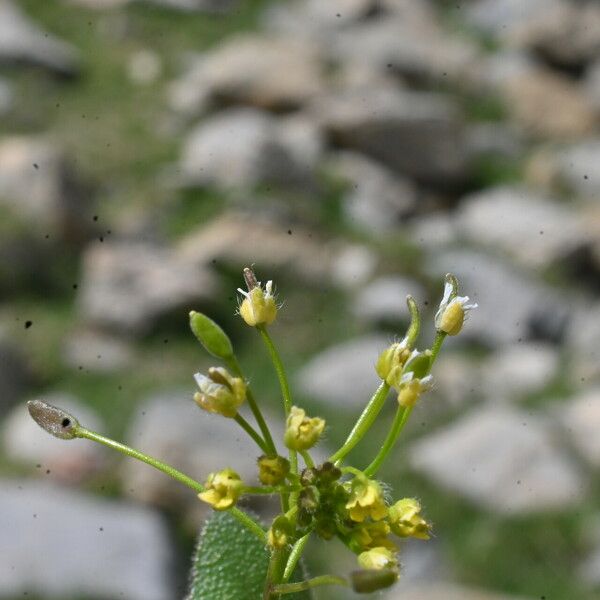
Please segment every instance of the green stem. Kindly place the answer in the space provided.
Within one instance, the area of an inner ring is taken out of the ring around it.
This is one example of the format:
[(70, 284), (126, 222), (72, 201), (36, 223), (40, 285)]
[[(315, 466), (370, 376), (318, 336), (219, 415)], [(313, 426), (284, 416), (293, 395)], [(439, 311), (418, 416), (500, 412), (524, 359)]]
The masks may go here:
[[(276, 456), (277, 454), (276, 448), (268, 426), (263, 416), (250, 388), (247, 388), (246, 397), (248, 403), (265, 441), (269, 451), (265, 453), (271, 456)], [(226, 361), (227, 366), (233, 371), (236, 376), (244, 378), (243, 372), (240, 364), (236, 357), (232, 356), (229, 360)]]
[[(375, 475), (383, 463), (394, 446), (402, 431), (412, 411), (412, 407), (406, 408), (399, 406), (390, 429), (380, 450), (369, 466), (364, 471), (365, 475), (371, 477)], [(438, 356), (445, 338), (446, 334), (442, 332), (438, 332), (431, 349), (431, 355), (428, 369), (425, 375), (429, 373), (434, 363)]]
[(279, 595), (274, 592), (274, 588), (281, 580), (285, 563), (287, 558), (286, 553), (283, 549), (274, 549), (271, 554), (267, 574), (263, 596), (263, 600), (271, 600), (271, 598)]
[(390, 429), (382, 446), (378, 453), (369, 466), (364, 470), (364, 474), (368, 477), (371, 477), (375, 475), (379, 469), (396, 442), (413, 408), (406, 408), (399, 406)]
[(383, 381), (370, 400), (360, 416), (342, 447), (329, 458), (329, 461), (338, 464), (361, 440), (373, 424), (376, 418), (381, 410), (389, 392), (390, 386), (384, 381)]
[[(123, 454), (141, 461), (159, 470), (195, 491), (197, 493), (203, 492), (205, 489), (203, 485), (190, 477), (167, 464), (130, 447), (115, 441), (100, 434), (78, 426), (76, 433), (77, 437), (84, 438), (101, 444), (118, 451)], [(265, 532), (259, 524), (242, 511), (235, 507), (228, 510), (230, 513), (253, 533), (264, 543), (266, 540), (266, 536)]]
[(256, 431), (241, 414), (237, 413), (234, 419), (255, 442), (265, 454), (269, 454), (269, 451), (264, 441)]
[(292, 548), (283, 574), (282, 582), (286, 583), (293, 574), (295, 570), (311, 534), (309, 533), (298, 539)]
[[(283, 399), (285, 415), (287, 417), (291, 411), (292, 401), (288, 379), (280, 356), (267, 330), (264, 326), (259, 326), (258, 329), (270, 355), (273, 364), (278, 377), (279, 382)], [(289, 450), (290, 473), (294, 474), (298, 474), (298, 465), (297, 452), (293, 450)]]
[(245, 486), (243, 489), (243, 493), (253, 495), (271, 495), (285, 493), (290, 493), (302, 490), (302, 486), (289, 487), (275, 486)]
[(307, 450), (302, 450), (304, 451), (300, 451), (300, 453), (305, 463), (308, 468), (312, 468), (315, 466), (314, 462), (312, 458)]
[(276, 594), (290, 594), (305, 591), (319, 586), (328, 585), (335, 585), (348, 586), (347, 582), (344, 578), (333, 575), (323, 575), (305, 581), (294, 583), (285, 583), (273, 586), (273, 592)]

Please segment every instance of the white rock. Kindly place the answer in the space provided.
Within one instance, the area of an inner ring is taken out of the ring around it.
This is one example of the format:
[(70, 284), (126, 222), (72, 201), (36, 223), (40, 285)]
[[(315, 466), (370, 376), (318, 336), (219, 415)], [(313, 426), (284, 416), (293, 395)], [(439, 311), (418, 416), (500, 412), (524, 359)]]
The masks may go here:
[(146, 85), (155, 82), (161, 74), (162, 68), (161, 58), (158, 54), (150, 50), (140, 50), (132, 54), (127, 64), (127, 72), (129, 77), (132, 82), (141, 85)]
[[(30, 416), (25, 403), (15, 407), (7, 417), (2, 427), (2, 440), (4, 452), (9, 459), (31, 467), (38, 466), (40, 475), (68, 482), (76, 482), (97, 474), (106, 465), (106, 452), (104, 448), (87, 440), (77, 439), (66, 442), (53, 437), (39, 427)], [(79, 420), (82, 425), (96, 431), (100, 431), (104, 428), (98, 415), (71, 395), (59, 392), (43, 395), (41, 399), (70, 413)]]
[(322, 88), (319, 54), (316, 47), (306, 42), (291, 38), (243, 34), (229, 38), (215, 49), (200, 56), (193, 62), (183, 76), (171, 85), (169, 92), (172, 108), (187, 115), (200, 115), (212, 103), (239, 103), (267, 109), (283, 109), (298, 108)]
[(503, 186), (484, 190), (471, 195), (464, 199), (456, 215), (456, 223), (459, 231), (466, 237), (478, 244), (498, 249), (515, 258), (523, 265), (533, 268), (546, 267), (554, 262), (572, 257), (590, 244), (591, 237), (586, 230), (584, 220), (570, 207), (555, 201), (527, 188), (512, 186)]
[(63, 351), (65, 363), (72, 368), (82, 367), (88, 371), (96, 373), (109, 373), (126, 369), (130, 366), (134, 358), (134, 352), (132, 346), (123, 339), (104, 332), (83, 329), (70, 333), (66, 338)]
[(193, 129), (184, 144), (180, 165), (182, 185), (214, 185), (226, 189), (241, 189), (246, 190), (260, 183), (274, 183), (284, 185), (305, 185), (311, 178), (310, 172), (295, 160), (294, 151), (289, 144), (289, 138), (282, 134), (278, 120), (266, 113), (249, 108), (227, 110), (208, 119)]
[(191, 302), (210, 297), (215, 288), (215, 282), (212, 275), (183, 260), (168, 250), (148, 244), (122, 241), (109, 243), (96, 243), (88, 247), (83, 259), (83, 274), (78, 297), (79, 309), (83, 319), (87, 323), (123, 332), (142, 333), (150, 330), (157, 318), (175, 309), (189, 306)]
[(339, 410), (356, 410), (365, 406), (381, 382), (375, 371), (374, 366), (380, 353), (391, 344), (391, 340), (383, 336), (371, 336), (348, 341), (331, 347), (320, 353), (301, 369), (297, 378), (298, 384), (304, 394), (324, 402), (331, 407), (335, 407)]
[(367, 321), (408, 321), (410, 316), (406, 301), (407, 295), (412, 295), (421, 306), (426, 296), (422, 286), (414, 280), (397, 276), (390, 276), (376, 279), (365, 286), (356, 294), (352, 296), (352, 302), (351, 309), (356, 316)]
[(395, 171), (424, 182), (441, 184), (455, 181), (464, 177), (466, 166), (466, 144), (460, 112), (450, 99), (442, 94), (408, 91), (386, 85), (377, 88), (362, 86), (340, 90), (317, 99), (312, 106), (313, 115), (322, 125), (332, 143), (343, 148), (355, 150), (382, 162)]
[(178, 258), (187, 264), (191, 264), (198, 269), (207, 268), (214, 260), (228, 264), (238, 269), (249, 264), (256, 264), (257, 272), (267, 274), (288, 269), (300, 277), (309, 281), (324, 282), (328, 280), (336, 250), (335, 245), (322, 243), (309, 231), (301, 228), (278, 225), (265, 219), (247, 216), (242, 213), (226, 213), (196, 231), (192, 232), (180, 240), (176, 250)]
[(0, 205), (27, 224), (29, 230), (39, 238), (49, 234), (72, 238), (74, 233), (78, 236), (88, 228), (83, 222), (89, 210), (89, 204), (78, 194), (69, 174), (69, 165), (57, 142), (47, 138), (28, 136), (13, 136), (0, 139)]
[(545, 418), (499, 406), (487, 406), (463, 417), (446, 428), (416, 442), (410, 449), (410, 463), (414, 469), (430, 478), (438, 485), (462, 496), (485, 509), (506, 516), (511, 516), (563, 509), (576, 505), (583, 499), (587, 486), (577, 464), (557, 446), (553, 430)]
[(595, 468), (600, 468), (600, 437), (598, 433), (600, 426), (600, 388), (596, 387), (583, 392), (563, 406), (560, 412), (561, 419), (568, 431), (573, 444), (585, 459)]
[(25, 63), (43, 67), (63, 75), (74, 75), (78, 70), (78, 57), (74, 48), (68, 44), (43, 31), (30, 21), (17, 5), (9, 0), (0, 0), (0, 63)]
[(92, 597), (121, 598), (125, 600), (171, 600), (173, 596), (173, 580), (171, 572), (171, 550), (168, 533), (162, 519), (154, 512), (122, 502), (100, 500), (89, 495), (38, 481), (16, 480), (3, 480), (0, 489), (0, 556), (0, 585), (3, 595), (16, 597), (32, 592), (45, 598)]
[(600, 304), (582, 307), (573, 311), (571, 322), (567, 331), (566, 344), (570, 360), (571, 376), (575, 382), (587, 381), (600, 379), (600, 351), (598, 343), (600, 336)]
[(340, 249), (333, 260), (332, 269), (332, 277), (335, 283), (340, 286), (349, 289), (360, 287), (368, 281), (374, 275), (378, 260), (374, 252), (366, 246), (357, 244), (348, 244)]
[(559, 353), (554, 347), (547, 344), (537, 344), (529, 343), (508, 346), (496, 351), (486, 359), (482, 369), (483, 389), (488, 391), (491, 400), (519, 398), (541, 390), (545, 387), (556, 377), (560, 363)]
[(356, 153), (348, 152), (340, 152), (327, 165), (334, 175), (343, 179), (350, 186), (343, 199), (343, 209), (351, 223), (375, 234), (395, 230), (401, 218), (411, 213), (415, 208), (417, 197), (415, 188), (409, 180), (400, 177), (373, 161)]

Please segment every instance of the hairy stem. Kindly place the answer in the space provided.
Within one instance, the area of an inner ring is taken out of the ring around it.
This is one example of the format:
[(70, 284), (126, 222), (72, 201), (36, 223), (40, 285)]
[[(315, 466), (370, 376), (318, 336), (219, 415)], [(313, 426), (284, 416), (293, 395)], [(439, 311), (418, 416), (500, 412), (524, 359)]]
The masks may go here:
[[(78, 427), (76, 433), (77, 437), (84, 438), (101, 444), (118, 451), (125, 455), (141, 461), (157, 469), (195, 491), (197, 493), (203, 492), (205, 489), (203, 485), (192, 478), (169, 465), (159, 460), (137, 450), (106, 437), (96, 432), (86, 429), (82, 427)], [(255, 535), (264, 543), (266, 542), (266, 536), (265, 532), (261, 526), (244, 512), (235, 507), (228, 510), (234, 517)]]
[(255, 442), (259, 447), (265, 454), (269, 454), (269, 450), (266, 445), (265, 442), (256, 431), (241, 414), (237, 413), (234, 419)]
[[(250, 388), (247, 388), (246, 396), (248, 404), (258, 425), (264, 439), (268, 450), (266, 454), (274, 457), (277, 453), (276, 448), (268, 426)], [(227, 362), (227, 366), (233, 371), (236, 376), (244, 378), (243, 372), (240, 364), (236, 357), (232, 356)]]
[(338, 465), (346, 455), (359, 443), (373, 424), (375, 420), (382, 408), (389, 391), (390, 387), (386, 382), (382, 382), (366, 406), (342, 447), (331, 456), (328, 460)]
[(329, 585), (335, 585), (348, 586), (347, 582), (344, 578), (333, 575), (323, 575), (305, 581), (294, 583), (287, 583), (275, 585), (273, 588), (274, 593), (282, 595), (305, 591), (318, 586)]

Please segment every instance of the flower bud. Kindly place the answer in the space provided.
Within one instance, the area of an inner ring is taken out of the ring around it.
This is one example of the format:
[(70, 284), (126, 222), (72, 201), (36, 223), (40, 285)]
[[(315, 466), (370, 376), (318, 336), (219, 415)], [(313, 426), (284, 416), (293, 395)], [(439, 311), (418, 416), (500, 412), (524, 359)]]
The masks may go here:
[(396, 373), (401, 373), (403, 367), (411, 353), (409, 346), (405, 338), (402, 342), (394, 343), (381, 353), (375, 367), (376, 371), (380, 378), (388, 383), (388, 385), (393, 385), (392, 381)]
[(398, 573), (397, 569), (388, 569), (376, 570), (368, 569), (366, 570), (360, 570), (352, 572), (351, 577), (353, 590), (357, 593), (369, 593), (390, 587), (398, 580)]
[(189, 314), (190, 320), (190, 327), (195, 336), (209, 353), (214, 356), (221, 359), (227, 359), (233, 357), (233, 349), (230, 339), (220, 326), (206, 315), (192, 310)]
[(200, 389), (194, 396), (194, 400), (200, 407), (209, 412), (232, 418), (236, 416), (239, 406), (246, 400), (246, 383), (242, 378), (234, 377), (225, 369), (221, 367), (217, 367), (208, 369), (208, 376), (198, 373), (194, 375), (197, 384)]
[(412, 537), (427, 540), (430, 536), (431, 526), (420, 514), (421, 510), (421, 506), (417, 499), (410, 498), (405, 498), (396, 502), (389, 510), (389, 521), (393, 532), (400, 537)]
[(72, 439), (78, 437), (77, 430), (80, 426), (78, 421), (71, 415), (62, 409), (55, 407), (40, 400), (27, 401), (27, 407), (30, 415), (40, 427), (55, 437), (62, 439)]
[(415, 377), (413, 372), (408, 372), (403, 375), (400, 381), (398, 396), (398, 404), (406, 408), (411, 408), (415, 405), (421, 394), (427, 391), (432, 387), (433, 378), (430, 374), (420, 379)]
[(238, 287), (238, 291), (244, 296), (239, 308), (239, 314), (247, 324), (254, 327), (258, 326), (269, 325), (275, 320), (277, 313), (277, 307), (272, 290), (273, 283), (270, 279), (263, 289), (251, 269), (247, 268), (243, 270), (248, 289), (248, 293)]
[(359, 565), (364, 569), (371, 569), (375, 570), (388, 569), (394, 569), (398, 567), (398, 563), (394, 552), (384, 547), (376, 547), (361, 553), (358, 557)]
[(283, 482), (288, 474), (290, 469), (290, 465), (288, 460), (281, 456), (276, 456), (272, 457), (264, 455), (258, 458), (258, 464), (259, 472), (258, 477), (262, 484), (272, 486), (277, 485)]
[(476, 303), (469, 304), (469, 298), (458, 296), (458, 283), (455, 277), (450, 274), (447, 274), (443, 297), (435, 317), (435, 325), (437, 330), (442, 333), (453, 336), (458, 334), (462, 329), (466, 314), (470, 310), (477, 307)]
[(300, 451), (309, 449), (317, 443), (325, 427), (325, 421), (319, 417), (311, 418), (307, 417), (305, 411), (293, 405), (286, 422), (286, 430), (284, 436), (284, 442), (287, 447), (292, 450)]
[(209, 504), (216, 510), (225, 510), (233, 506), (237, 501), (242, 492), (243, 483), (239, 475), (231, 469), (227, 468), (219, 472), (209, 474), (208, 478), (205, 484), (205, 491), (198, 494), (198, 498)]
[(376, 521), (380, 520), (387, 516), (387, 510), (380, 485), (375, 481), (371, 480), (364, 476), (356, 476), (352, 481), (350, 485), (350, 496), (345, 507), (348, 511), (349, 515), (352, 520), (360, 523), (369, 517)]
[(319, 506), (318, 490), (314, 487), (306, 487), (300, 492), (298, 502), (299, 508), (304, 511), (308, 513), (313, 513)]
[(394, 543), (388, 537), (391, 531), (390, 526), (385, 520), (374, 522), (366, 522), (358, 524), (352, 531), (349, 540), (349, 546), (352, 551), (359, 553), (377, 547), (384, 547), (390, 550), (396, 550)]
[(274, 520), (267, 534), (267, 542), (270, 547), (278, 549), (286, 547), (291, 541), (294, 532), (291, 524), (285, 515), (279, 515)]

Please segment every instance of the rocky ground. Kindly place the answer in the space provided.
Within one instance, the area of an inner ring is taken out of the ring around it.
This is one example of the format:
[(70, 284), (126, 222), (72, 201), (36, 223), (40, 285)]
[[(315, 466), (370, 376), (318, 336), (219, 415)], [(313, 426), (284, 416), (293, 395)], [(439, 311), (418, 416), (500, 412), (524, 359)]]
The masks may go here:
[[(214, 467), (230, 465), (251, 477), (254, 450), (229, 424), (200, 413), (191, 401), (193, 372), (211, 365), (186, 328), (190, 308), (211, 313), (228, 329), (270, 415), (279, 418), (277, 389), (266, 355), (235, 315), (241, 267), (253, 262), (261, 278), (275, 279), (284, 305), (273, 331), (292, 372), (297, 400), (328, 418), (327, 448), (339, 445), (377, 382), (372, 365), (379, 351), (407, 325), (404, 296), (411, 292), (425, 308), (430, 330), (444, 272), (453, 271), (478, 305), (460, 338), (449, 342), (435, 370), (436, 388), (422, 401), (394, 458), (381, 473), (403, 494), (420, 497), (435, 525), (436, 540), (405, 547), (403, 581), (387, 598), (409, 600), (592, 600), (600, 597), (600, 513), (598, 509), (600, 437), (600, 4), (591, 0), (284, 0), (0, 0), (0, 589), (0, 597), (171, 600), (182, 597), (192, 536), (206, 513), (192, 495), (147, 468), (78, 442), (63, 444), (38, 431), (25, 414), (24, 401), (37, 396), (72, 410), (81, 420), (160, 457), (201, 479)], [(354, 565), (318, 543), (310, 553), (314, 564), (331, 561), (343, 572)], [(370, 440), (355, 456), (360, 464), (378, 447), (392, 409), (391, 403)]]

